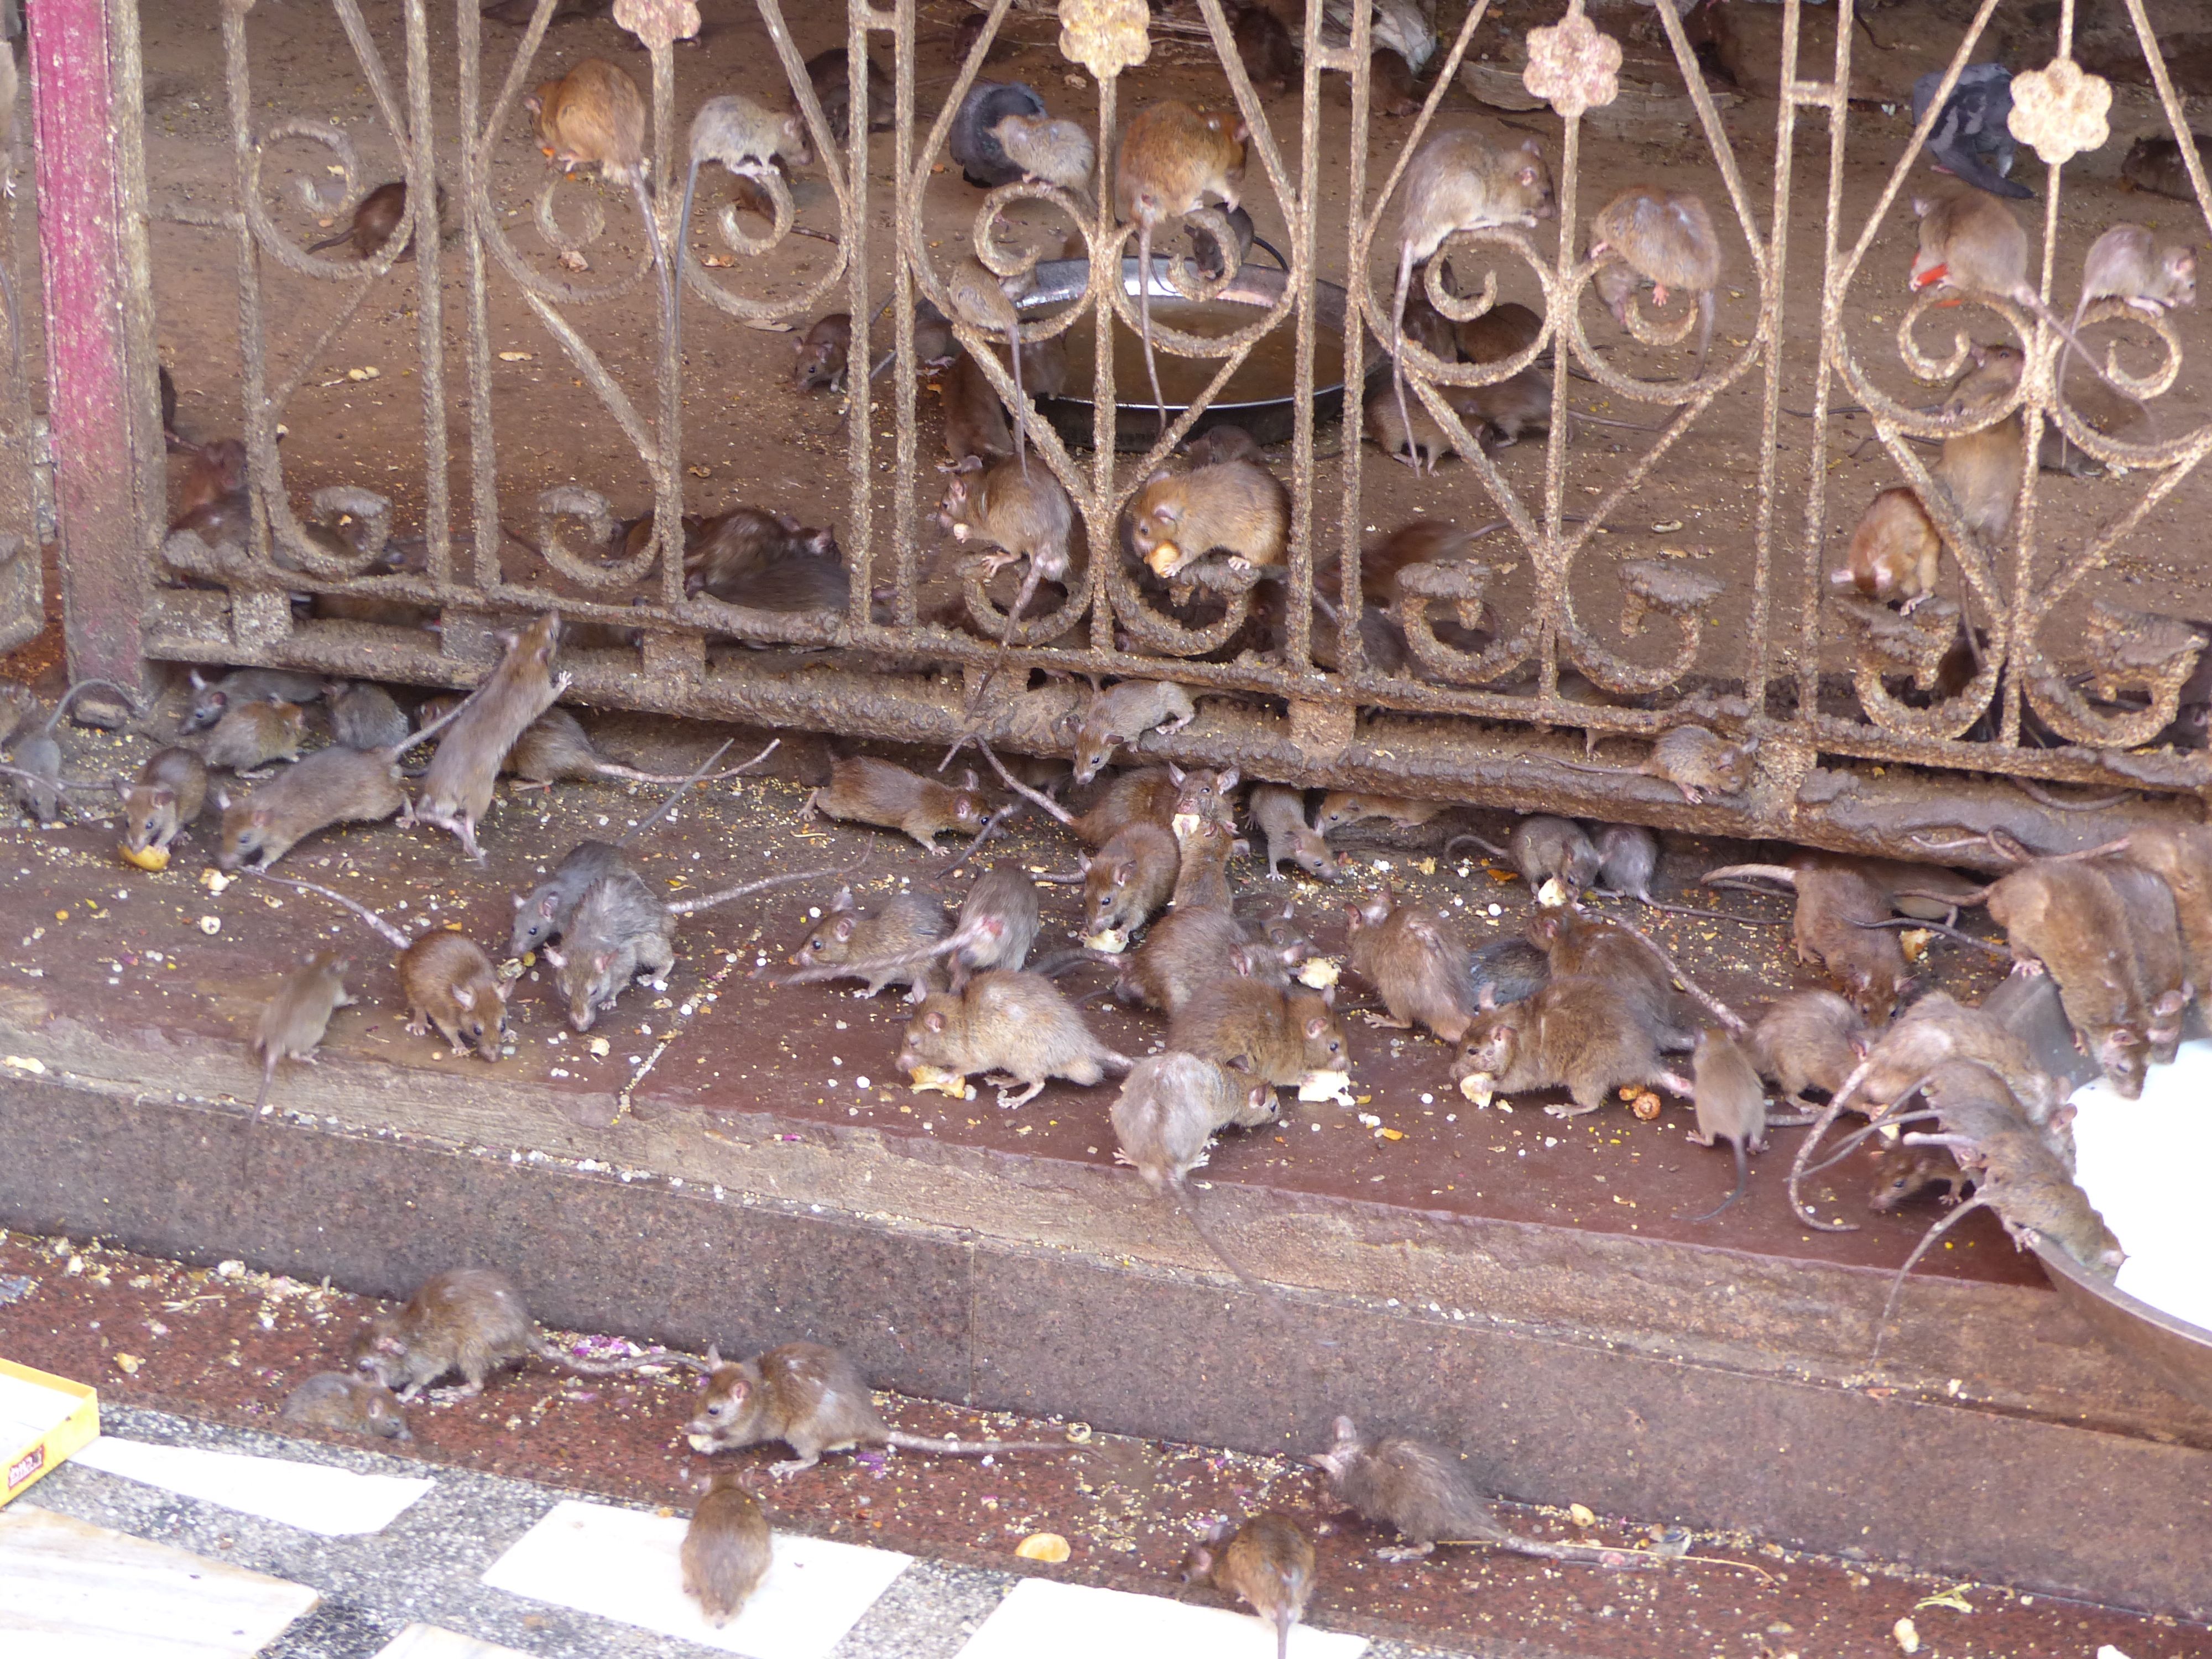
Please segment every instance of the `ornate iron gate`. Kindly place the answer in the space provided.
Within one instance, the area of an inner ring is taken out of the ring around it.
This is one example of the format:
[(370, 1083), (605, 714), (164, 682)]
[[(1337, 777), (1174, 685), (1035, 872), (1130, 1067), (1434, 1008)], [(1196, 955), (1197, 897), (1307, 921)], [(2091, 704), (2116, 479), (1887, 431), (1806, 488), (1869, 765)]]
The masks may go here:
[[(1302, 93), (1272, 111), (1246, 77), (1221, 0), (1198, 0), (1177, 40), (1209, 43), (1249, 135), (1245, 192), (1279, 216), (1287, 271), (1270, 284), (1246, 273), (1249, 323), (1224, 338), (1159, 331), (1164, 352), (1220, 362), (1191, 411), (1136, 458), (1116, 454), (1114, 351), (1094, 349), (1092, 446), (1086, 455), (1034, 410), (1026, 422), (1034, 459), (1066, 484), (1089, 550), (1063, 598), (1020, 629), (1000, 694), (971, 715), (967, 701), (996, 648), (1004, 600), (971, 568), (963, 617), (927, 615), (921, 603), (927, 501), (939, 486), (922, 460), (913, 301), (954, 309), (945, 289), (956, 240), (931, 241), (925, 212), (954, 113), (1011, 11), (997, 0), (927, 127), (917, 125), (917, 16), (851, 0), (843, 43), (850, 63), (888, 45), (892, 125), (889, 246), (871, 240), (875, 188), (860, 98), (842, 143), (777, 0), (757, 0), (758, 15), (826, 178), (836, 251), (795, 292), (747, 292), (744, 278), (795, 233), (791, 191), (772, 164), (740, 168), (767, 197), (773, 228), (750, 235), (730, 208), (709, 209), (726, 254), (676, 250), (688, 329), (799, 324), (837, 302), (856, 320), (888, 307), (890, 431), (874, 421), (882, 390), (856, 367), (844, 413), (850, 494), (836, 528), (848, 574), (849, 606), (837, 611), (767, 612), (687, 593), (679, 528), (687, 500), (678, 341), (659, 331), (647, 373), (623, 377), (574, 318), (653, 293), (650, 254), (610, 276), (572, 280), (576, 267), (607, 262), (597, 205), (561, 204), (574, 185), (548, 183), (531, 214), (539, 245), (525, 250), (497, 189), (555, 1), (514, 37), (459, 0), (449, 63), (432, 52), (428, 0), (396, 0), (401, 61), (388, 61), (359, 0), (331, 0), (392, 149), (402, 158), (409, 217), (373, 256), (358, 261), (302, 252), (301, 212), (342, 216), (372, 183), (356, 146), (337, 127), (283, 114), (256, 70), (246, 0), (221, 0), (234, 179), (219, 209), (148, 204), (235, 247), (251, 508), (242, 544), (211, 546), (142, 514), (133, 549), (151, 574), (142, 647), (151, 658), (267, 663), (427, 682), (466, 681), (491, 651), (487, 631), (501, 617), (556, 603), (587, 635), (569, 654), (587, 701), (893, 738), (945, 741), (979, 724), (986, 737), (1018, 750), (1062, 751), (1076, 690), (1035, 672), (1171, 678), (1222, 694), (1194, 726), (1147, 741), (1180, 759), (1237, 760), (1264, 775), (1509, 805), (1536, 803), (1716, 832), (1770, 834), (1844, 848), (1899, 849), (1917, 834), (2003, 824), (2047, 844), (2081, 831), (1998, 778), (2202, 792), (2212, 780), (2204, 750), (2148, 746), (2172, 723), (2201, 641), (2193, 629), (2100, 595), (2079, 603), (2125, 537), (2179, 532), (2153, 514), (2212, 447), (2212, 424), (2179, 436), (2108, 437), (2054, 396), (2061, 342), (2048, 325), (2009, 300), (1975, 301), (1974, 319), (1999, 319), (2027, 356), (2019, 387), (2003, 403), (1961, 415), (1935, 413), (1887, 391), (1853, 345), (1849, 324), (1901, 290), (1869, 253), (1959, 70), (1975, 59), (1997, 0), (1982, 0), (1929, 111), (1863, 224), (1844, 208), (1852, 58), (1850, 0), (1838, 0), (1832, 60), (1801, 63), (1799, 0), (1781, 12), (1780, 89), (1771, 181), (1747, 177), (1684, 26), (1669, 4), (1654, 15), (1714, 167), (1704, 188), (1749, 256), (1746, 338), (1724, 337), (1698, 379), (1648, 380), (1625, 374), (1585, 332), (1581, 297), (1601, 268), (1586, 255), (1588, 115), (1613, 100), (1620, 46), (1582, 14), (1529, 33), (1528, 87), (1557, 167), (1557, 248), (1501, 228), (1453, 236), (1421, 285), (1445, 319), (1473, 318), (1497, 301), (1499, 270), (1541, 290), (1541, 337), (1512, 357), (1451, 363), (1402, 343), (1409, 394), (1447, 434), (1463, 464), (1437, 507), (1501, 514), (1510, 552), (1414, 567), (1382, 619), (1406, 646), (1402, 664), (1370, 660), (1362, 635), (1363, 482), (1379, 461), (1357, 441), (1357, 397), (1392, 332), (1390, 281), (1407, 163), (1478, 47), (1499, 44), (1486, 0), (1436, 47), (1431, 89), (1387, 162), (1370, 176), (1368, 136), (1374, 12), (1332, 29), (1319, 0), (1307, 11)], [(1202, 610), (1176, 611), (1121, 553), (1121, 508), (1264, 339), (1287, 331), (1295, 379), (1288, 444), (1288, 550), (1279, 628), (1263, 642), (1246, 629), (1272, 590), (1216, 559)], [(389, 499), (361, 484), (313, 491), (303, 517), (277, 444), (289, 400), (370, 295), (403, 279), (411, 246), (424, 480), (418, 534), (403, 538)], [(509, 554), (488, 295), (518, 294), (635, 452), (594, 488), (549, 491), (519, 574)], [(1929, 504), (1954, 593), (1909, 613), (1870, 603), (1840, 606), (1826, 582), (1831, 428), (1838, 387), (1869, 411), (1881, 443)], [(2027, 467), (2007, 548), (1992, 547), (1963, 519), (1911, 441), (2018, 415), (2032, 455), (2045, 423), (2111, 470), (2113, 514), (2079, 547), (2038, 543), (2037, 469)], [(1756, 508), (1739, 580), (1708, 575), (1674, 547), (1617, 557), (1607, 544), (1654, 478), (1694, 444), (1717, 398), (1755, 391)], [(1002, 213), (1048, 202), (1079, 232), (1090, 258), (1075, 298), (1031, 334), (1134, 324), (1134, 228), (1115, 222), (1109, 161), (1093, 199), (1036, 181), (988, 192), (972, 219), (976, 255), (1002, 275), (1038, 264), (994, 234)], [(2102, 139), (2100, 82), (2072, 64), (2072, 0), (2061, 11), (2050, 69), (2022, 78), (2024, 125), (2050, 166), (2042, 204), (2043, 297), (2051, 295), (2062, 169)], [(1108, 159), (1135, 102), (1122, 72), (1146, 58), (1144, 0), (1064, 0), (1058, 9), (1068, 78), (1096, 85), (1097, 155)], [(684, 169), (677, 113), (720, 86), (681, 87), (677, 41), (698, 25), (688, 0), (616, 0), (651, 65), (651, 147), (663, 241), (672, 241)], [(1692, 801), (1613, 747), (1601, 777), (1565, 735), (1655, 739), (1685, 724), (1704, 725), (1744, 745), (1756, 774), (1742, 792)], [(1548, 378), (1551, 434), (1538, 488), (1526, 490), (1481, 441), (1455, 400), (1538, 367)], [(1819, 349), (1813, 367), (1785, 362), (1785, 309), (1812, 305), (1808, 258), (1792, 254), (1794, 155), (1802, 118), (1826, 112), (1828, 147)], [(1649, 447), (1614, 477), (1569, 443), (1571, 374), (1663, 416)], [(339, 302), (319, 339), (286, 362), (271, 359), (261, 311), (272, 266), (325, 284)], [(279, 142), (327, 149), (337, 186), (278, 202), (263, 179), (264, 159)], [(2171, 322), (2105, 301), (2091, 318), (2125, 319), (2161, 343), (2164, 362), (2139, 378), (2110, 367), (2148, 406), (2175, 383), (2180, 339)], [(1936, 295), (1917, 297), (1896, 331), (1902, 364), (1917, 380), (1940, 384), (1968, 365), (1915, 332)], [(2140, 0), (2127, 1), (2199, 204), (2205, 178)], [(1316, 418), (1317, 362), (1340, 347), (1346, 416), (1333, 456)], [(1324, 155), (1322, 100), (1339, 79), (1349, 93), (1348, 155)], [(465, 271), (462, 362), (447, 363), (445, 260)], [(1689, 321), (1653, 320), (1631, 304), (1624, 326), (1648, 348), (1680, 347)], [(1166, 293), (1218, 297), (1241, 274), (1207, 282), (1177, 258), (1163, 268)], [(963, 319), (958, 337), (1011, 406), (1014, 388), (988, 340)], [(418, 608), (435, 631), (345, 619), (364, 604)], [(650, 493), (652, 522), (625, 543), (608, 498)], [(1781, 433), (1793, 400), (1810, 404), (1805, 465)], [(1324, 234), (1326, 191), (1350, 204), (1341, 238)], [(437, 123), (458, 122), (459, 146), (441, 168)], [(1606, 643), (1590, 618), (1609, 610), (1627, 644)], [(456, 501), (447, 487), (449, 451), (466, 459)], [(820, 653), (709, 651), (710, 641)]]

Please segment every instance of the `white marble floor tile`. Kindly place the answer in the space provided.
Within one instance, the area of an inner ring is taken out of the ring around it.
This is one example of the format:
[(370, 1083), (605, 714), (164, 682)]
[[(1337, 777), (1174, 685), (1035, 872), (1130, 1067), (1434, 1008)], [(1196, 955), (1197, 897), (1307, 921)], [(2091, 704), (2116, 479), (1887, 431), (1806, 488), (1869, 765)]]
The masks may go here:
[(0, 1650), (10, 1659), (247, 1659), (319, 1602), (319, 1594), (306, 1586), (244, 1570), (19, 1503), (0, 1514)]
[[(1194, 1606), (1169, 1599), (1032, 1578), (1018, 1583), (961, 1650), (959, 1659), (1275, 1659), (1277, 1646), (1274, 1630), (1245, 1612)], [(1290, 1659), (1357, 1659), (1368, 1647), (1366, 1638), (1295, 1626), (1289, 1646)]]
[(683, 1593), (679, 1551), (689, 1520), (567, 1499), (557, 1505), (483, 1575), (487, 1585), (754, 1659), (823, 1659), (911, 1561), (906, 1555), (836, 1541), (777, 1533), (769, 1573), (739, 1616), (719, 1630), (708, 1622), (695, 1601)]
[(431, 1488), (432, 1480), (366, 1474), (306, 1462), (141, 1442), (103, 1435), (75, 1455), (75, 1462), (325, 1536), (345, 1536), (377, 1533)]

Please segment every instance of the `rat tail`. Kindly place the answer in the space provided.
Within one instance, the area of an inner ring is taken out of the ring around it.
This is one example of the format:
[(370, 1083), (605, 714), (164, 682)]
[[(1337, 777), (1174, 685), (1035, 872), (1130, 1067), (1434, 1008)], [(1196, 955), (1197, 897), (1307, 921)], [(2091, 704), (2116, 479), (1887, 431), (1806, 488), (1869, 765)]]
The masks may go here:
[(1165, 1183), (1176, 1206), (1200, 1240), (1249, 1291), (1280, 1300), (1280, 1289), (1258, 1279), (1224, 1247), (1203, 1218), (1185, 1180), (1178, 1176)]
[(982, 1456), (1012, 1451), (1069, 1451), (1081, 1449), (1073, 1442), (1029, 1441), (968, 1442), (909, 1434), (898, 1430), (887, 1431), (888, 1443), (902, 1449), (921, 1450), (951, 1455)]
[(265, 1108), (268, 1094), (272, 1083), (277, 1057), (272, 1047), (266, 1049), (262, 1079), (253, 1105), (253, 1115), (258, 1117)]
[[(1009, 325), (1007, 331), (1011, 372), (1016, 395), (1015, 406), (1011, 411), (1017, 457), (1025, 481), (1030, 477), (1026, 451), (1026, 427), (1030, 404), (1023, 387), (1019, 327), (1017, 321)], [(1010, 638), (1014, 620), (1010, 617), (1006, 635)], [(1033, 558), (1030, 586), (1035, 581), (1035, 565)]]
[(50, 734), (66, 712), (83, 692), (95, 687), (104, 688), (114, 693), (136, 716), (138, 711), (136, 700), (118, 684), (103, 678), (93, 678), (78, 682), (68, 688), (46, 720), (44, 730)]
[(1723, 1024), (1735, 1035), (1740, 1037), (1748, 1036), (1749, 1026), (1734, 1009), (1699, 987), (1682, 969), (1673, 956), (1645, 933), (1626, 921), (1617, 919), (1614, 924), (1640, 941), (1664, 965), (1675, 981), (1680, 984), (1686, 992)]
[(1893, 1279), (1877, 1327), (1874, 1346), (1869, 1354), (1869, 1364), (1878, 1358), (1885, 1330), (1905, 1280), (1917, 1262), (1940, 1237), (1965, 1215), (1977, 1208), (1990, 1207), (1982, 1190), (1978, 1189), (1975, 1197), (1960, 1205), (1927, 1230)]
[(309, 253), (316, 253), (350, 240), (354, 232), (349, 225), (347, 229), (308, 245), (304, 251)]
[(653, 777), (641, 773), (628, 773), (641, 781), (673, 783), (677, 785), (648, 817), (623, 836), (617, 845), (626, 845), (651, 829), (666, 815), (695, 784), (740, 775), (767, 759), (780, 744), (781, 739), (776, 738), (750, 760), (736, 768), (709, 775), (708, 770), (724, 755), (731, 745), (727, 740), (690, 775), (682, 779)]
[(989, 764), (1008, 787), (1064, 825), (1073, 825), (1076, 821), (1074, 816), (1049, 796), (1018, 781), (1008, 772), (989, 745), (979, 737), (974, 739)]
[(1736, 1176), (1735, 1188), (1730, 1195), (1712, 1209), (1701, 1214), (1680, 1218), (1699, 1223), (1709, 1221), (1728, 1209), (1743, 1195), (1747, 1180), (1747, 1161), (1744, 1147), (1740, 1139), (1731, 1139), (1730, 1143), (1735, 1157)]
[(1149, 217), (1139, 216), (1139, 301), (1149, 383), (1155, 405), (1158, 434), (1164, 435), (1166, 424), (1164, 397), (1158, 378), (1152, 332), (1150, 301), (1152, 276), (1152, 222)]
[(855, 873), (868, 862), (865, 851), (859, 860), (842, 867), (783, 873), (732, 887), (702, 897), (668, 905), (670, 914), (679, 916), (695, 914), (748, 895), (792, 884)]
[(347, 896), (325, 885), (301, 879), (277, 877), (264, 870), (250, 869), (249, 872), (263, 879), (287, 885), (325, 897), (351, 911), (367, 923), (388, 942), (404, 951), (416, 942), (380, 915)]
[(686, 1353), (665, 1350), (605, 1360), (585, 1360), (538, 1337), (532, 1352), (550, 1362), (581, 1374), (595, 1376), (621, 1375), (652, 1366), (675, 1366), (703, 1376), (709, 1375), (716, 1367), (710, 1360)]
[(1856, 1224), (1826, 1222), (1814, 1216), (1802, 1199), (1801, 1188), (1813, 1151), (1869, 1074), (1876, 1060), (1872, 1052), (1857, 1065), (1834, 1093), (1799, 1146), (1786, 1185), (1791, 1206), (1800, 1221), (1817, 1231), (1832, 1232), (1858, 1231)]
[(1751, 880), (1765, 880), (1777, 882), (1794, 890), (1797, 872), (1790, 866), (1767, 864), (1745, 864), (1723, 866), (1707, 872), (1700, 878), (1700, 885), (1714, 886), (1723, 882), (1738, 883)]
[(1454, 850), (1463, 842), (1471, 842), (1492, 857), (1510, 861), (1511, 854), (1506, 850), (1470, 832), (1452, 837), (1446, 844), (1444, 854), (1447, 860), (1455, 855)]
[(1656, 1557), (1636, 1549), (1565, 1544), (1534, 1539), (1501, 1530), (1492, 1536), (1471, 1540), (1438, 1540), (1437, 1544), (1468, 1543), (1486, 1546), (1539, 1559), (1618, 1569), (1653, 1570), (1660, 1564)]
[(1851, 922), (1852, 927), (1867, 931), (1912, 928), (1932, 932), (2001, 960), (2008, 959), (2011, 953), (2004, 948), (1936, 921), (1907, 916), (1893, 918), (1876, 922)]

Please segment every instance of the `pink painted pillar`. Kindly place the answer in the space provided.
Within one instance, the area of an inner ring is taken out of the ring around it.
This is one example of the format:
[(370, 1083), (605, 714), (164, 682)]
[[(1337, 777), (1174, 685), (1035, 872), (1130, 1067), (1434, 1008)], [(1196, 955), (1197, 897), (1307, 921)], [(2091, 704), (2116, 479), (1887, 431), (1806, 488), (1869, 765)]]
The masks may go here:
[(37, 0), (27, 10), (36, 181), (44, 282), (50, 420), (68, 660), (71, 679), (100, 676), (138, 693), (144, 686), (143, 635), (153, 529), (161, 514), (163, 480), (145, 228), (136, 0)]

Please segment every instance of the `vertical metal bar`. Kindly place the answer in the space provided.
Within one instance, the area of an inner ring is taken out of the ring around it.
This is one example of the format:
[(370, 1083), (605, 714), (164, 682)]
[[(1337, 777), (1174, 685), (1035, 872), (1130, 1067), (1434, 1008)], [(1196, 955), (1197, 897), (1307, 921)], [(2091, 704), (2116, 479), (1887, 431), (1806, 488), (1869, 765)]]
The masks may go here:
[[(1570, 428), (1565, 398), (1570, 354), (1555, 349), (1551, 422), (1545, 458), (1542, 545), (1534, 554), (1544, 576), (1537, 599), (1543, 616), (1538, 642), (1538, 698), (1547, 702), (1557, 697), (1559, 620), (1566, 604), (1566, 572), (1562, 544), (1564, 484)], [(1568, 292), (1567, 277), (1577, 261), (1575, 228), (1578, 190), (1580, 113), (1565, 118), (1558, 204), (1559, 231), (1555, 264), (1557, 292)]]
[(872, 386), (869, 374), (868, 325), (871, 313), (866, 244), (867, 231), (868, 145), (872, 112), (867, 76), (869, 25), (878, 21), (891, 25), (895, 60), (911, 58), (914, 8), (901, 5), (894, 16), (878, 19), (866, 0), (848, 0), (848, 216), (842, 231), (854, 249), (848, 265), (848, 311), (854, 338), (848, 356), (857, 359), (859, 372), (848, 371), (847, 418), (851, 574), (850, 614), (855, 625), (866, 625), (872, 620), (873, 555), (872, 432)]
[[(1099, 78), (1099, 222), (1092, 241), (1095, 348), (1093, 393), (1094, 433), (1091, 495), (1101, 509), (1114, 498), (1118, 414), (1114, 371), (1116, 319), (1109, 285), (1121, 283), (1122, 261), (1117, 253), (1103, 276), (1097, 269), (1097, 254), (1112, 228), (1115, 149), (1119, 76)], [(1115, 649), (1113, 605), (1106, 583), (1109, 562), (1119, 556), (1118, 543), (1098, 535), (1096, 519), (1087, 519), (1089, 548), (1087, 575), (1092, 592), (1090, 615), (1091, 649), (1103, 654)], [(1139, 268), (1139, 284), (1149, 284), (1152, 272)]]
[[(1823, 295), (1820, 319), (1822, 349), (1817, 354), (1803, 520), (1804, 526), (1797, 666), (1797, 720), (1809, 727), (1819, 717), (1822, 585), (1819, 569), (1824, 542), (1830, 392), (1832, 373), (1825, 344), (1843, 325), (1844, 283), (1838, 264), (1844, 176), (1850, 44), (1854, 30), (1853, 0), (1839, 0), (1832, 94), (1829, 107), (1830, 161), (1822, 255)], [(1794, 26), (1799, 18), (1801, 0), (1786, 0), (1785, 29)]]
[(47, 324), (48, 391), (68, 663), (71, 678), (103, 677), (136, 693), (143, 689), (143, 623), (162, 483), (143, 202), (143, 136), (136, 0), (40, 0), (27, 16), (39, 222)]
[(1753, 274), (1770, 285), (1760, 295), (1762, 317), (1768, 331), (1763, 356), (1766, 385), (1760, 430), (1759, 496), (1755, 527), (1754, 581), (1750, 631), (1750, 658), (1745, 671), (1745, 696), (1754, 720), (1765, 719), (1771, 645), (1768, 631), (1772, 606), (1774, 526), (1778, 482), (1778, 435), (1783, 374), (1782, 359), (1793, 149), (1797, 104), (1788, 90), (1797, 80), (1802, 7), (1794, 0), (1784, 8), (1780, 79), (1784, 93), (1779, 105), (1769, 252), (1765, 270)]
[(487, 295), (487, 259), (478, 216), (489, 210), (485, 193), (485, 148), (491, 137), (481, 131), (482, 26), (480, 0), (456, 0), (459, 51), (459, 120), (462, 136), (463, 220), (467, 255), (470, 472), (474, 529), (474, 579), (477, 586), (489, 589), (499, 585), (501, 547)]
[[(1340, 558), (1340, 649), (1346, 653), (1358, 649), (1358, 625), (1362, 611), (1362, 495), (1364, 356), (1367, 325), (1359, 296), (1369, 279), (1372, 241), (1362, 234), (1366, 221), (1367, 150), (1370, 128), (1370, 7), (1355, 6), (1348, 48), (1353, 60), (1349, 82), (1352, 107), (1346, 187), (1348, 244), (1340, 453), (1341, 494), (1339, 519)], [(1304, 166), (1318, 146), (1319, 76), (1310, 67)], [(1310, 66), (1322, 47), (1322, 6), (1312, 3), (1308, 8), (1304, 57)], [(1310, 223), (1304, 255), (1310, 270), (1317, 254), (1317, 225)], [(1311, 220), (1318, 221), (1318, 198), (1308, 197)], [(1396, 343), (1384, 342), (1385, 352), (1395, 352)]]
[[(893, 407), (896, 430), (895, 488), (893, 494), (894, 626), (910, 629), (918, 623), (916, 552), (918, 447), (918, 373), (913, 333), (914, 280), (906, 250), (917, 246), (911, 191), (915, 144), (915, 43), (910, 24), (897, 35), (895, 49), (894, 220), (895, 246), (890, 293), (895, 357)], [(871, 319), (854, 316), (855, 337), (866, 343)]]
[(445, 404), (441, 268), (442, 228), (437, 209), (436, 136), (433, 83), (427, 39), (427, 0), (407, 0), (406, 21), (410, 146), (405, 162), (411, 204), (415, 206), (419, 370), (423, 403), (425, 504), (423, 525), (431, 578), (441, 586), (451, 580), (451, 514), (448, 443)]
[[(649, 459), (655, 494), (654, 541), (659, 550), (661, 600), (672, 608), (684, 602), (682, 440), (683, 366), (677, 354), (677, 339), (666, 307), (656, 307), (659, 371), (654, 452)], [(666, 258), (662, 275), (675, 293), (674, 305), (681, 305), (680, 257), (668, 249), (674, 230), (668, 214), (673, 125), (673, 58), (672, 43), (655, 30), (647, 39), (653, 88), (654, 130), (654, 199), (650, 210), (659, 228), (658, 241)]]

